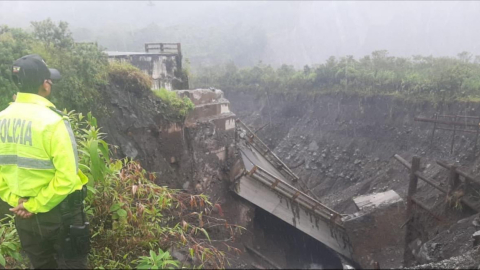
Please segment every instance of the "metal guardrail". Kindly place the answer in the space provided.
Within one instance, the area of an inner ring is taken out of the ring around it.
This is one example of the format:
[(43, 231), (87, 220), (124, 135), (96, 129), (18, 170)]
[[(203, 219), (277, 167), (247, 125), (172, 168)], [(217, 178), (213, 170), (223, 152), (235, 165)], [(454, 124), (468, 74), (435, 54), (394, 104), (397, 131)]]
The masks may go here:
[(285, 163), (281, 161), (279, 157), (271, 150), (268, 147), (259, 137), (253, 132), (241, 121), (238, 118), (236, 121), (240, 126), (242, 128), (247, 132), (248, 143), (253, 147), (267, 159), (286, 179), (292, 181), (293, 184), (299, 183), (301, 190), (314, 198), (314, 199), (319, 200), (319, 198), (309, 190), (306, 183), (293, 172)]
[(238, 118), (236, 121), (241, 127), (247, 131), (248, 142), (267, 159), (270, 163), (274, 164), (277, 169), (288, 179), (294, 181), (298, 181), (299, 177), (290, 170), (268, 147), (268, 146), (263, 143), (254, 132), (253, 132), (241, 121)]
[(181, 43), (145, 43), (145, 52), (149, 53), (152, 51), (157, 51), (160, 53), (171, 53), (180, 55), (182, 54), (181, 47)]
[(341, 215), (335, 211), (329, 208), (313, 198), (287, 183), (280, 179), (276, 177), (264, 169), (259, 166), (255, 165), (251, 171), (246, 173), (251, 177), (274, 190), (289, 198), (293, 201), (298, 203), (306, 208), (311, 210), (326, 220), (331, 221), (335, 223), (342, 228)]
[[(252, 163), (253, 167), (250, 171), (244, 172), (247, 175), (281, 194), (286, 197), (298, 203), (307, 209), (311, 210), (319, 216), (326, 220), (333, 222), (340, 227), (343, 228), (341, 220), (341, 215), (335, 211), (324, 205), (307, 192), (300, 190), (269, 172), (257, 164)], [(301, 179), (297, 176), (255, 135), (244, 123), (239, 120), (237, 120), (238, 125), (247, 132), (245, 143), (254, 148), (258, 152), (284, 176), (287, 180), (291, 180), (294, 183)]]

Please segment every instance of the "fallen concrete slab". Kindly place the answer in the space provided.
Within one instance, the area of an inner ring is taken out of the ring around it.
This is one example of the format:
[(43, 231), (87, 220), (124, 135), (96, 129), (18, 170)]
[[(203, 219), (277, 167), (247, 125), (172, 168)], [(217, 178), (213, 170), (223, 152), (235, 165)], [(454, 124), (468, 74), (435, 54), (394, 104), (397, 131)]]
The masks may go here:
[(364, 268), (373, 268), (377, 262), (381, 268), (397, 268), (402, 266), (403, 262), (403, 257), (405, 230), (402, 226), (406, 222), (404, 201), (394, 190), (361, 196), (352, 199), (359, 210), (359, 212), (343, 217), (342, 220), (352, 245), (355, 260)]
[(372, 208), (377, 208), (383, 205), (387, 205), (396, 203), (402, 201), (402, 198), (393, 190), (389, 190), (381, 193), (377, 193), (366, 195), (360, 196), (353, 198), (353, 200), (359, 211), (367, 211)]

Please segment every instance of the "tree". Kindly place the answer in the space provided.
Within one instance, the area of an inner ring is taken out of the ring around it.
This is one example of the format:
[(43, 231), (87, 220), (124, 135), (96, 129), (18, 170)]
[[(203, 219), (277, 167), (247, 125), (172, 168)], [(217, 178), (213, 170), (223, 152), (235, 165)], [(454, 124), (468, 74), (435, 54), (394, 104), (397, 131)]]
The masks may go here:
[(32, 22), (33, 31), (35, 38), (44, 43), (48, 47), (52, 46), (58, 49), (71, 49), (74, 43), (71, 32), (68, 27), (68, 23), (61, 21), (57, 25), (50, 19), (43, 20), (45, 21)]
[(16, 29), (5, 26), (0, 26), (0, 111), (7, 107), (12, 100), (13, 94), (17, 92), (18, 88), (13, 83), (11, 79), (11, 68), (13, 61), (23, 56), (31, 53), (31, 47), (33, 40), (31, 35), (20, 29)]
[(466, 63), (470, 62), (473, 57), (473, 55), (471, 53), (464, 51), (460, 53), (457, 56), (460, 60)]
[(59, 82), (54, 84), (52, 93), (52, 101), (61, 108), (67, 108), (85, 112), (91, 110), (98, 105), (100, 96), (97, 90), (107, 84), (108, 62), (107, 55), (95, 44), (75, 44), (66, 22), (53, 23), (50, 19), (38, 22), (32, 22), (33, 34), (37, 42), (33, 45), (33, 51), (37, 53), (44, 58), (49, 66), (53, 66), (61, 72), (62, 78)]
[(227, 91), (257, 91), (261, 92), (267, 89), (280, 92), (333, 92), (340, 91), (350, 93), (373, 94), (398, 94), (407, 98), (443, 98), (444, 93), (451, 99), (480, 98), (480, 62), (478, 57), (472, 62), (472, 55), (467, 52), (459, 53), (458, 58), (425, 56), (416, 55), (410, 58), (389, 56), (387, 51), (376, 51), (358, 60), (352, 56), (348, 56), (337, 59), (332, 56), (326, 62), (319, 65), (315, 65), (313, 69), (307, 66), (300, 70), (288, 65), (283, 65), (276, 69), (260, 63), (253, 67), (238, 69), (234, 64), (230, 63), (226, 66), (214, 66), (208, 67), (208, 75), (200, 71), (194, 78), (194, 84), (198, 87), (218, 86)]
[(58, 69), (62, 75), (62, 80), (54, 84), (52, 93), (52, 100), (58, 107), (73, 109), (84, 112), (91, 110), (100, 103), (98, 89), (107, 85), (108, 61), (107, 56), (96, 44), (75, 44), (67, 23), (63, 22), (55, 23), (49, 19), (39, 22), (32, 22), (33, 33), (30, 34), (20, 29), (11, 28), (4, 26), (0, 26), (0, 110), (4, 109), (12, 99), (13, 94), (18, 91), (11, 79), (11, 66), (14, 60), (29, 54), (37, 54), (44, 58), (47, 64)]

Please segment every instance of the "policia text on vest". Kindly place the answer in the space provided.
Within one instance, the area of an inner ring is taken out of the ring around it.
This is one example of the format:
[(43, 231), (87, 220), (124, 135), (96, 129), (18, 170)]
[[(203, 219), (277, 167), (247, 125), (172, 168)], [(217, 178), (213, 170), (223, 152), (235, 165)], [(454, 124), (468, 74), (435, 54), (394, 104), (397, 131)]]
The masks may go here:
[(84, 201), (88, 179), (78, 168), (78, 160), (77, 145), (68, 118), (55, 108), (47, 98), (52, 90), (53, 80), (61, 78), (58, 71), (47, 67), (43, 59), (36, 55), (29, 55), (15, 61), (12, 70), (13, 78), (20, 90), (15, 101), (6, 109), (0, 112), (0, 199), (12, 208), (8, 209), (15, 214), (15, 225), (23, 248), (34, 268), (63, 269), (83, 269), (87, 267), (87, 256), (90, 249), (89, 224), (84, 213)]
[(16, 143), (20, 144), (33, 146), (32, 143), (32, 121), (26, 121), (28, 120), (13, 118), (15, 119), (4, 119), (0, 121), (0, 139), (2, 143)]

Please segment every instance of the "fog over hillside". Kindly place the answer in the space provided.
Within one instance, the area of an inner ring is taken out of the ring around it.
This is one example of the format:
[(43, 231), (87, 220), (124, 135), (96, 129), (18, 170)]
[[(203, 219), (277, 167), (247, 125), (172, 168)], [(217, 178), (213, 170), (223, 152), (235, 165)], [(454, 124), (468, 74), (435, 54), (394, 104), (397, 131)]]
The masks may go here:
[(29, 28), (29, 22), (50, 18), (69, 22), (75, 37), (79, 41), (95, 41), (111, 50), (142, 51), (144, 42), (156, 41), (163, 42), (181, 42), (185, 54), (194, 65), (205, 65), (233, 61), (240, 65), (252, 65), (260, 61), (276, 65), (285, 63), (300, 66), (322, 62), (330, 56), (340, 56), (351, 55), (359, 58), (376, 50), (388, 50), (391, 55), (402, 56), (421, 55), (453, 56), (463, 51), (469, 51), (475, 55), (480, 54), (480, 37), (476, 28), (480, 23), (480, 2), (424, 2), (402, 1), (363, 1), (341, 2), (316, 1), (246, 2), (207, 2), (195, 1), (167, 2), (145, 1), (107, 1), (103, 2), (61, 1), (9, 2), (0, 2), (0, 23), (15, 27)]

